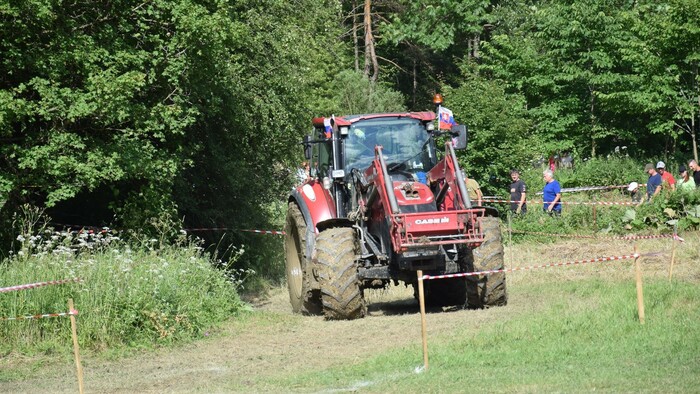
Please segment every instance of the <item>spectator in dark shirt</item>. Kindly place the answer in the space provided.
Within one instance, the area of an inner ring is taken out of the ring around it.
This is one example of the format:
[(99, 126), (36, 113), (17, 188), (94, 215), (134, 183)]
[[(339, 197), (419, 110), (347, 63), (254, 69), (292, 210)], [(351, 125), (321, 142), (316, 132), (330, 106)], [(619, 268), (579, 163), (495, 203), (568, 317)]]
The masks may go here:
[(510, 208), (513, 213), (523, 215), (527, 212), (526, 197), (526, 184), (519, 178), (520, 174), (518, 170), (514, 169), (511, 172), (511, 177), (513, 182), (510, 185)]
[(661, 190), (662, 179), (660, 174), (658, 174), (652, 163), (648, 163), (645, 167), (645, 171), (649, 176), (647, 183), (647, 201), (651, 201), (654, 196), (658, 195)]
[(691, 159), (688, 164), (688, 167), (693, 170), (693, 174), (692, 175), (696, 185), (696, 187), (700, 187), (700, 167), (695, 159)]

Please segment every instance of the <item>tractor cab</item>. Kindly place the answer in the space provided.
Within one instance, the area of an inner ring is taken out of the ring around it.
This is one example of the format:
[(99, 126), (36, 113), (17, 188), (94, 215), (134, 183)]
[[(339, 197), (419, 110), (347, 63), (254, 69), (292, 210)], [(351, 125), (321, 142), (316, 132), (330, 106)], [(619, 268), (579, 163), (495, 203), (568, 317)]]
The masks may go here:
[(351, 174), (354, 169), (363, 171), (370, 166), (375, 156), (375, 147), (380, 145), (392, 179), (427, 183), (426, 176), (427, 171), (436, 165), (437, 161), (434, 142), (429, 131), (424, 123), (417, 119), (409, 118), (390, 117), (370, 119), (353, 123), (349, 128), (348, 135), (344, 142), (344, 161), (343, 166), (346, 174)]
[(434, 112), (415, 112), (399, 114), (372, 114), (327, 118), (317, 118), (313, 120), (315, 138), (309, 137), (305, 140), (307, 157), (313, 164), (311, 171), (312, 177), (319, 179), (331, 193), (335, 202), (337, 217), (345, 217), (348, 210), (353, 208), (352, 186), (356, 177), (360, 177), (371, 167), (376, 155), (376, 147), (381, 147), (383, 158), (392, 181), (416, 182), (427, 184), (427, 174), (438, 162), (434, 136), (437, 132), (434, 125), (435, 116)]

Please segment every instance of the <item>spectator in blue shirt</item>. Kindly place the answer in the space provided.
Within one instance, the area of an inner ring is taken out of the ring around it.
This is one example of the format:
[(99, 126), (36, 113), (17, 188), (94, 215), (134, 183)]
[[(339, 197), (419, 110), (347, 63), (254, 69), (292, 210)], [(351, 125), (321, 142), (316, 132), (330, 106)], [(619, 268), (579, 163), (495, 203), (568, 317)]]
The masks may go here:
[(543, 198), (544, 204), (543, 208), (545, 212), (559, 216), (561, 213), (561, 188), (559, 182), (554, 179), (553, 171), (549, 170), (544, 170), (543, 176), (546, 183), (543, 190)]
[(649, 176), (647, 183), (647, 202), (651, 201), (653, 197), (659, 194), (661, 189), (662, 179), (661, 175), (657, 172), (652, 163), (648, 163), (645, 167), (645, 171)]

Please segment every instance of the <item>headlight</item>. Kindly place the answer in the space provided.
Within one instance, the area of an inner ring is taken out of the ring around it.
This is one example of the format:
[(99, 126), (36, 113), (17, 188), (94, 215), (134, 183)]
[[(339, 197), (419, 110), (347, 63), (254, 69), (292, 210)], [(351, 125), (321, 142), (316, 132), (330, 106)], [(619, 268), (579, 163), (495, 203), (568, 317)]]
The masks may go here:
[(332, 184), (332, 180), (328, 177), (324, 177), (322, 181), (323, 183), (323, 188), (327, 190), (328, 190), (331, 188)]

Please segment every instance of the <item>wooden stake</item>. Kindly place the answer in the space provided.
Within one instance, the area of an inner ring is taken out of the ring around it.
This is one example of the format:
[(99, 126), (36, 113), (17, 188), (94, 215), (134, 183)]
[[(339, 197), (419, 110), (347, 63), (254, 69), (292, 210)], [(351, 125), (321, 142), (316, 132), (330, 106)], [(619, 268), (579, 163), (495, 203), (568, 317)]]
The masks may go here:
[(669, 271), (669, 281), (673, 280), (672, 279), (672, 276), (676, 253), (677, 233), (676, 227), (674, 227), (674, 236), (672, 239), (672, 250), (670, 266)]
[(643, 289), (642, 278), (641, 267), (637, 250), (637, 244), (634, 248), (635, 258), (636, 282), (637, 295), (638, 313), (640, 324), (644, 324), (644, 312)]
[[(598, 231), (597, 222), (597, 205), (593, 204), (595, 205), (592, 206), (592, 214), (593, 218), (594, 230), (596, 232)], [(594, 204), (595, 203), (596, 201), (595, 196), (593, 199)]]
[(76, 309), (74, 309), (73, 299), (72, 298), (68, 300), (68, 304), (70, 315), (73, 342), (77, 373), (79, 388), (79, 393), (82, 394), (84, 393), (83, 379), (83, 373), (80, 358), (79, 347), (78, 343), (77, 330), (77, 325), (75, 316), (72, 312)]
[(508, 210), (508, 231), (509, 239), (510, 251), (509, 255), (510, 265), (511, 269), (513, 266), (513, 252), (514, 254), (512, 239), (512, 226), (511, 222), (512, 212)]
[(423, 349), (424, 371), (427, 371), (429, 367), (428, 357), (427, 334), (427, 329), (425, 307), (425, 299), (423, 279), (422, 280), (423, 274), (422, 270), (418, 270), (417, 273), (418, 282), (419, 300), (420, 309), (421, 317), (422, 341)]

